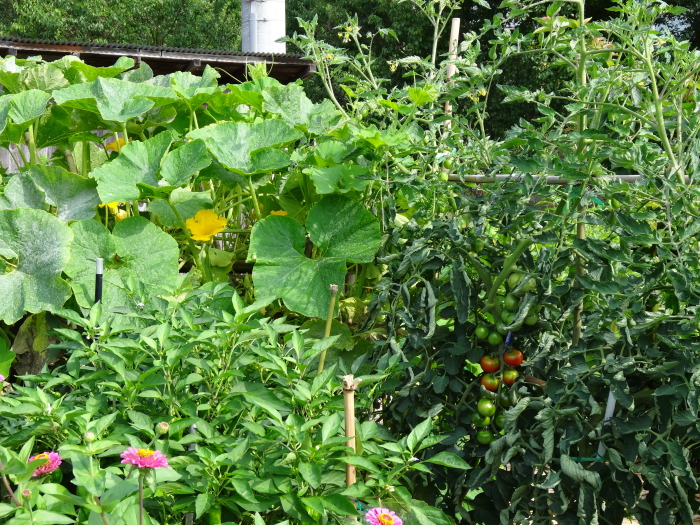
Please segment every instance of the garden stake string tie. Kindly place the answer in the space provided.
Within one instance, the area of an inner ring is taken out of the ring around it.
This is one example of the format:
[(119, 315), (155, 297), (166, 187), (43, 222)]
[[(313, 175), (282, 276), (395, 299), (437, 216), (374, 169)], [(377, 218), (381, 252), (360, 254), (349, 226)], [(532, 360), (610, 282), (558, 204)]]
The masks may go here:
[[(324, 338), (329, 337), (331, 330), (336, 298), (338, 291), (338, 285), (334, 284), (330, 284), (330, 295), (329, 308), (326, 323), (324, 334)], [(321, 354), (319, 360), (319, 364), (317, 374), (320, 374), (323, 370), (327, 352), (327, 349), (324, 349)]]

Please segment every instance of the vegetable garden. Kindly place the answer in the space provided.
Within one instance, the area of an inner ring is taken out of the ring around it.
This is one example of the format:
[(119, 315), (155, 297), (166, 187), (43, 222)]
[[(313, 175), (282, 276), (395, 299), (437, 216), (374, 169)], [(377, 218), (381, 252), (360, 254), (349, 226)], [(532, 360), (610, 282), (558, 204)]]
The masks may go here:
[[(327, 99), (312, 103), (301, 84), (282, 85), (267, 76), (265, 65), (250, 66), (246, 82), (222, 85), (216, 70), (154, 77), (147, 64), (121, 57), (112, 67), (95, 68), (72, 56), (56, 61), (0, 59), (0, 141), (18, 168), (3, 172), (0, 213), (0, 372), (6, 380), (0, 401), (1, 519), (9, 525), (74, 523), (94, 525), (359, 523), (399, 525), (586, 523), (690, 524), (698, 512), (700, 340), (700, 193), (695, 182), (700, 166), (700, 52), (654, 25), (674, 9), (659, 1), (621, 1), (609, 22), (586, 19), (584, 0), (557, 2), (505, 0), (508, 14), (485, 22), (482, 34), (466, 34), (452, 57), (400, 57), (386, 65), (401, 81), (385, 79), (371, 52), (392, 30), (361, 28), (356, 17), (339, 29), (348, 46), (339, 49), (315, 38), (315, 19), (289, 40), (316, 62)], [(500, 83), (503, 64), (522, 56), (534, 60), (556, 80), (536, 90)], [(529, 112), (501, 138), (488, 134), (488, 101), (498, 95)], [(448, 0), (411, 0), (405, 7), (432, 20), (436, 45), (455, 5)], [(354, 378), (355, 431), (346, 436), (342, 379)], [(517, 29), (523, 16), (535, 21), (533, 32)], [(96, 283), (96, 261), (103, 261), (102, 285)]]

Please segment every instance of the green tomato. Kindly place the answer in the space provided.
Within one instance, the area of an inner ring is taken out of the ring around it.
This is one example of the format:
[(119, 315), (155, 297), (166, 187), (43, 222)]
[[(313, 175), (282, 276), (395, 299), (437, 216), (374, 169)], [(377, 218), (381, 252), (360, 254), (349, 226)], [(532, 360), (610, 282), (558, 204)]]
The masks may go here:
[(480, 444), (485, 445), (489, 445), (495, 438), (493, 434), (490, 430), (479, 430), (477, 433), (477, 440)]
[(480, 399), (477, 405), (477, 409), (479, 414), (483, 416), (491, 416), (495, 414), (497, 408), (495, 404), (488, 398), (485, 397)]
[(503, 304), (504, 307), (508, 310), (513, 311), (517, 310), (519, 302), (519, 299), (515, 296), (511, 294), (508, 294), (505, 298)]
[(525, 292), (531, 292), (536, 290), (536, 282), (534, 277), (530, 277), (526, 283), (525, 284), (523, 288)]
[(513, 405), (510, 393), (506, 388), (502, 388), (498, 393), (498, 404), (500, 407), (507, 408), (511, 407)]
[(500, 334), (496, 331), (489, 333), (487, 340), (489, 344), (496, 346), (496, 345), (500, 345), (503, 340), (503, 338), (501, 334)]
[(454, 164), (454, 160), (453, 157), (448, 157), (443, 161), (443, 165), (446, 169), (450, 169), (452, 168)]
[(484, 416), (477, 412), (474, 412), (472, 415), (471, 420), (474, 425), (478, 427), (483, 427), (488, 426), (491, 420), (492, 419), (488, 416)]
[(499, 413), (494, 419), (495, 425), (499, 428), (504, 428), (504, 415), (503, 413)]
[(483, 251), (485, 247), (485, 243), (482, 239), (478, 238), (473, 241), (472, 246), (472, 250), (476, 253)]
[(538, 315), (535, 313), (531, 314), (530, 314), (525, 318), (524, 323), (529, 326), (532, 326), (537, 324), (539, 319)]
[(475, 334), (477, 338), (478, 339), (482, 340), (486, 340), (488, 337), (490, 332), (487, 326), (483, 325), (478, 325), (475, 330)]
[(518, 272), (514, 272), (509, 275), (508, 280), (508, 284), (511, 289), (514, 289), (519, 284), (522, 277), (522, 273)]

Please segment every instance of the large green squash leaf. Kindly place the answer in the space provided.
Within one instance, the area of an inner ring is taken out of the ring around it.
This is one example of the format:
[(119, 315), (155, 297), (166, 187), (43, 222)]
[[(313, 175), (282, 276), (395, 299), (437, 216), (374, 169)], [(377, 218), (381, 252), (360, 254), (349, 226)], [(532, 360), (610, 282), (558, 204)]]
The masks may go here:
[(113, 160), (104, 164), (90, 173), (91, 177), (97, 180), (97, 190), (103, 203), (132, 201), (139, 198), (141, 192), (136, 184), (143, 183), (154, 187), (158, 187), (158, 175), (163, 157), (170, 146), (172, 139), (170, 133), (165, 132), (145, 141), (132, 141), (125, 145), (118, 156)]
[[(112, 234), (100, 223), (92, 220), (78, 221), (71, 225), (75, 238), (70, 251), (71, 257), (65, 271), (68, 276), (77, 302), (81, 307), (89, 307), (94, 303), (95, 269), (96, 258), (103, 258), (105, 262), (103, 294), (103, 304), (106, 310), (138, 311), (138, 303), (148, 297), (172, 291), (177, 280), (179, 248), (175, 240), (143, 217), (132, 217), (117, 223)], [(140, 283), (144, 288), (145, 296), (136, 296), (131, 288), (134, 283)]]
[[(180, 219), (186, 220), (194, 216), (200, 209), (213, 209), (213, 202), (211, 196), (211, 192), (193, 192), (185, 188), (176, 188), (170, 194), (168, 198), (169, 202), (164, 199), (154, 199), (148, 205), (149, 212), (156, 215), (163, 226), (170, 227), (181, 227)], [(171, 204), (175, 207), (180, 217), (179, 219), (172, 209)]]
[(332, 195), (324, 198), (311, 209), (307, 221), (308, 236), (316, 246), (319, 253), (317, 258), (312, 259), (305, 256), (306, 231), (298, 222), (287, 216), (270, 216), (257, 223), (252, 230), (248, 259), (256, 263), (253, 272), (253, 280), (257, 297), (281, 298), (288, 308), (309, 317), (327, 318), (331, 284), (342, 286), (345, 279), (347, 262), (370, 262), (379, 247), (381, 240), (379, 224), (376, 218), (358, 203), (342, 196)]
[(175, 92), (180, 98), (184, 99), (191, 108), (198, 106), (208, 101), (211, 97), (218, 89), (218, 84), (217, 79), (221, 76), (216, 70), (207, 65), (200, 77), (188, 72), (176, 72), (169, 75), (171, 84)]
[(114, 78), (105, 78), (99, 77), (95, 81), (73, 85), (53, 92), (53, 97), (60, 106), (84, 110), (99, 114), (105, 120), (123, 123), (130, 119), (143, 114), (155, 106), (167, 105), (174, 102), (178, 99), (172, 89), (166, 87), (130, 82)]
[(113, 66), (99, 67), (94, 67), (83, 62), (76, 57), (64, 56), (61, 60), (53, 62), (59, 67), (63, 67), (65, 76), (71, 81), (71, 84), (85, 83), (94, 81), (101, 77), (106, 78), (113, 78), (134, 67), (135, 62), (133, 58), (129, 57), (120, 57)]
[(169, 184), (173, 186), (179, 186), (189, 182), (190, 178), (201, 170), (209, 166), (212, 160), (206, 149), (204, 142), (200, 140), (194, 140), (183, 144), (179, 147), (169, 152), (163, 161), (161, 172), (163, 179)]
[(46, 109), (46, 105), (51, 97), (50, 94), (40, 90), (33, 89), (21, 92), (12, 96), (9, 105), (9, 116), (14, 123), (27, 125), (42, 115)]
[(0, 82), (3, 86), (5, 91), (11, 93), (16, 93), (22, 90), (21, 83), (19, 78), (21, 72), (24, 68), (16, 62), (16, 58), (13, 56), (7, 56), (5, 59), (0, 58)]
[(281, 148), (302, 138), (301, 133), (280, 120), (266, 120), (252, 123), (240, 122), (226, 122), (214, 124), (193, 131), (188, 134), (189, 139), (203, 139), (210, 153), (223, 165), (229, 169), (242, 174), (250, 174), (270, 172), (286, 167), (290, 162), (288, 153)]
[(0, 96), (0, 133), (3, 132), (7, 124), (8, 115), (9, 111), (9, 105), (11, 97), (8, 95)]
[(0, 198), (0, 208), (9, 209), (21, 207), (48, 210), (50, 206), (56, 207), (56, 216), (63, 221), (86, 219), (92, 218), (95, 214), (96, 207), (100, 202), (96, 189), (95, 181), (88, 179), (57, 166), (35, 166), (28, 172), (14, 175), (9, 181), (3, 194)]
[(69, 285), (60, 277), (69, 257), (69, 245), (72, 239), (72, 232), (63, 222), (52, 215), (40, 210), (21, 208), (10, 210), (0, 210), (0, 259), (5, 258), (4, 272), (0, 274), (0, 319), (7, 324), (12, 324), (19, 320), (26, 312), (37, 313), (45, 310), (52, 311), (61, 307), (70, 295)]
[(305, 129), (309, 121), (309, 117), (313, 109), (313, 104), (306, 95), (303, 87), (295, 84), (272, 87), (262, 92), (264, 103), (264, 110), (281, 115), (284, 121), (293, 126), (299, 126)]
[(309, 175), (315, 186), (317, 193), (322, 194), (341, 193), (345, 193), (353, 191), (361, 191), (369, 184), (370, 180), (359, 177), (368, 175), (368, 171), (365, 167), (355, 164), (342, 164), (340, 165), (325, 167), (313, 167), (302, 170)]

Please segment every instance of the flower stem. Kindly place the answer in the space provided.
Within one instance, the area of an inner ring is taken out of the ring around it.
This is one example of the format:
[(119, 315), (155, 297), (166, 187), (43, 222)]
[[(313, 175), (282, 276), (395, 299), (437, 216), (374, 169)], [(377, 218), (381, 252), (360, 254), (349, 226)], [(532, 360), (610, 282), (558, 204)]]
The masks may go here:
[(139, 476), (138, 483), (139, 505), (139, 525), (143, 525), (144, 519), (143, 491), (143, 475), (140, 471)]
[[(185, 235), (188, 235), (188, 230), (185, 222), (181, 215), (174, 204), (168, 198), (167, 201)], [(188, 236), (187, 240), (188, 244), (188, 248), (193, 259), (193, 263), (197, 266), (199, 266), (199, 259), (196, 247), (190, 236)]]
[(259, 204), (252, 180), (252, 176), (248, 176), (247, 179), (249, 188), (253, 202), (254, 207), (257, 217), (257, 221), (262, 220), (262, 216)]
[(210, 249), (210, 243), (207, 243), (201, 248), (204, 253), (203, 264), (207, 281), (209, 282), (213, 281), (211, 266)]
[[(17, 507), (21, 507), (22, 505), (18, 500), (12, 489), (7, 477), (3, 472), (2, 477), (3, 483), (10, 497), (13, 502)], [(5, 468), (1, 460), (0, 463), (0, 470)]]

